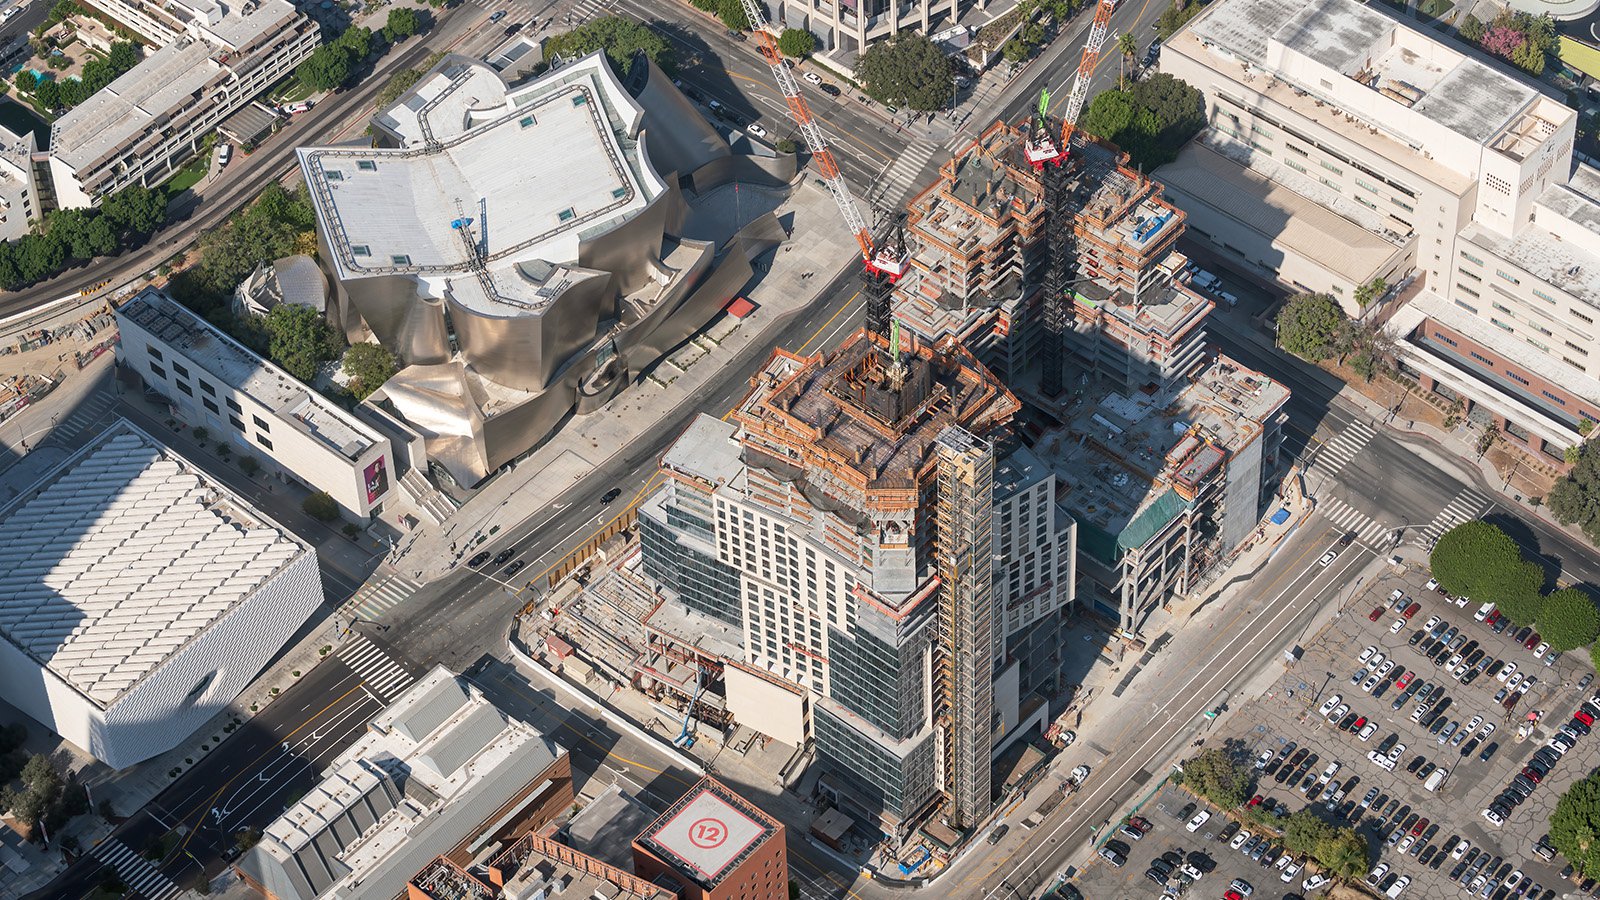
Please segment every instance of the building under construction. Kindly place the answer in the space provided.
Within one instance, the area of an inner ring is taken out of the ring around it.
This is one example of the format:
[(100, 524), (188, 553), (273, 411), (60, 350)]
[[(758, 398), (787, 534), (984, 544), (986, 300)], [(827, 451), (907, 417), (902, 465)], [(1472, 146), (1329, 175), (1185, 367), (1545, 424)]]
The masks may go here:
[(1190, 380), (1159, 392), (1111, 390), (1072, 398), (1065, 406), (1065, 426), (1042, 435), (1033, 452), (1055, 471), (1065, 504), (1078, 520), (1081, 584), (1091, 608), (1116, 621), (1125, 633), (1138, 633), (1150, 612), (1192, 591), (1206, 571), (1248, 542), (1257, 529), (1289, 461), (1281, 451), (1288, 390), (1273, 380), (1221, 356)]
[[(666, 602), (649, 620), (648, 654), (663, 662), (712, 652), (739, 658), (721, 669), (728, 710), (752, 728), (813, 746), (821, 767), (820, 790), (891, 837), (904, 838), (930, 819), (966, 832), (982, 823), (993, 805), (989, 763), (995, 746), (1048, 718), (1038, 694), (1051, 691), (1061, 658), (1053, 630), (1035, 627), (1072, 600), (1074, 525), (1054, 504), (1055, 480), (1033, 456), (1011, 457), (1007, 423), (1020, 405), (1007, 389), (958, 343), (905, 342), (862, 330), (832, 353), (803, 357), (775, 350), (728, 422), (701, 416), (662, 457), (665, 485), (640, 508), (643, 568)], [(1034, 630), (1053, 635), (1043, 648), (1027, 641)]]
[[(1032, 393), (1046, 359), (1045, 286), (1049, 275), (1052, 235), (1062, 243), (1072, 271), (1061, 277), (1065, 317), (1062, 352), (1089, 373), (1138, 388), (1153, 382), (1160, 389), (1193, 372), (1201, 364), (1205, 339), (1204, 319), (1213, 304), (1179, 282), (1185, 260), (1172, 249), (1184, 226), (1184, 214), (1162, 198), (1160, 185), (1127, 166), (1125, 154), (1078, 131), (1058, 172), (1036, 170), (1026, 155), (1029, 138), (1044, 122), (1023, 126), (998, 121), (940, 169), (938, 178), (909, 203), (906, 230), (911, 269), (899, 283), (893, 307), (900, 322), (926, 340), (959, 339), (1015, 389)], [(1054, 202), (1045, 202), (1048, 176), (1060, 178)]]

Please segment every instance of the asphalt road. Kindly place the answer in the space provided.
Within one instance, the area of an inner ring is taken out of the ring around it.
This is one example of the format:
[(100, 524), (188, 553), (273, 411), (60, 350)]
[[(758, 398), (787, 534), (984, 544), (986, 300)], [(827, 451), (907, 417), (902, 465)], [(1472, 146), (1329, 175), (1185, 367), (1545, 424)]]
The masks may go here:
[[(264, 711), (238, 728), (218, 749), (206, 755), (136, 815), (125, 820), (109, 838), (141, 855), (162, 836), (174, 830), (184, 833), (158, 868), (174, 883), (187, 887), (203, 864), (212, 875), (220, 869), (238, 831), (267, 824), (282, 810), (287, 797), (305, 792), (316, 780), (317, 771), (365, 731), (366, 723), (382, 706), (362, 685), (355, 672), (333, 661), (310, 670)], [(104, 878), (103, 863), (86, 855), (48, 886), (32, 896), (42, 899), (86, 896)]]

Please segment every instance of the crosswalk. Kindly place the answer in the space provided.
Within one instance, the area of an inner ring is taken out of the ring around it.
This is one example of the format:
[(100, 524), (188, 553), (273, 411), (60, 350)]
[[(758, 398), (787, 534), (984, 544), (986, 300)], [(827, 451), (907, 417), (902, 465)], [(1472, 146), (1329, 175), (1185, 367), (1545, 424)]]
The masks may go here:
[(1417, 544), (1430, 548), (1440, 535), (1459, 524), (1480, 517), (1493, 503), (1491, 498), (1469, 488), (1459, 492), (1415, 539)]
[(874, 202), (898, 206), (900, 197), (912, 187), (920, 187), (919, 177), (924, 166), (937, 152), (938, 148), (921, 142), (912, 142), (907, 144), (879, 178), (871, 192)]
[(1389, 528), (1371, 517), (1336, 498), (1330, 497), (1320, 502), (1318, 508), (1329, 521), (1338, 528), (1346, 532), (1354, 532), (1361, 541), (1371, 544), (1388, 532)]
[(91, 849), (90, 855), (113, 868), (129, 889), (145, 900), (167, 900), (180, 892), (179, 887), (164, 875), (151, 863), (114, 838), (108, 838)]
[(412, 580), (396, 575), (392, 575), (367, 583), (352, 597), (348, 606), (353, 614), (353, 618), (371, 620), (411, 598), (421, 586)]
[(1338, 474), (1370, 441), (1377, 434), (1374, 428), (1362, 422), (1352, 422), (1334, 439), (1322, 445), (1315, 457), (1315, 468), (1323, 474), (1331, 477)]
[(54, 427), (49, 436), (50, 440), (70, 444), (84, 431), (100, 419), (115, 402), (115, 398), (105, 393), (96, 393), (75, 409), (73, 413)]
[(357, 635), (333, 654), (362, 679), (365, 685), (385, 703), (390, 702), (408, 687), (415, 679), (406, 669), (387, 655), (383, 650), (363, 636)]

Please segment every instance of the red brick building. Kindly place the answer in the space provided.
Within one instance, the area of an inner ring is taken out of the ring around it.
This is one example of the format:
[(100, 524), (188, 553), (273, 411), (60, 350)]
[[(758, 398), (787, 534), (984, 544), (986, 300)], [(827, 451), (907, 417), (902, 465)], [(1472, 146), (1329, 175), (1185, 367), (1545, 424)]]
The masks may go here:
[(677, 892), (683, 900), (787, 900), (789, 878), (783, 825), (709, 775), (685, 794), (633, 841), (634, 867), (640, 877)]

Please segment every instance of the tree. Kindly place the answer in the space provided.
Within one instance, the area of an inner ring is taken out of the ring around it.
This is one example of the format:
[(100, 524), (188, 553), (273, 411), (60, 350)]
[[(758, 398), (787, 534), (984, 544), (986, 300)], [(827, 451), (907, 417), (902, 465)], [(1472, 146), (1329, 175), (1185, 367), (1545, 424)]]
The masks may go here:
[(1384, 295), (1389, 286), (1386, 280), (1379, 275), (1357, 288), (1354, 295), (1354, 299), (1359, 306), (1364, 308), (1375, 300)]
[(391, 10), (387, 17), (385, 29), (393, 38), (402, 39), (419, 33), (421, 29), (421, 18), (415, 9), (410, 7), (399, 7)]
[(1174, 0), (1160, 15), (1156, 21), (1156, 29), (1158, 38), (1164, 41), (1181, 28), (1204, 8), (1198, 0), (1189, 0), (1185, 2), (1181, 0)]
[(61, 104), (61, 92), (59, 84), (51, 79), (41, 79), (33, 92), (36, 99), (48, 110), (56, 110)]
[(22, 69), (13, 76), (13, 81), (18, 90), (27, 93), (32, 93), (39, 83), (39, 77), (30, 69)]
[(303, 381), (313, 380), (320, 364), (334, 358), (339, 348), (339, 336), (315, 309), (292, 304), (279, 304), (268, 313), (264, 323), (269, 337), (268, 352), (272, 359), (295, 377)]
[(929, 111), (942, 108), (949, 101), (952, 72), (949, 58), (924, 35), (906, 29), (892, 39), (871, 45), (858, 59), (856, 72), (870, 97), (888, 105), (903, 106), (916, 111)]
[(1206, 749), (1183, 764), (1184, 783), (1196, 792), (1224, 810), (1230, 810), (1238, 807), (1248, 798), (1250, 786), (1250, 770), (1232, 759), (1220, 749)]
[(349, 55), (343, 47), (332, 44), (324, 44), (318, 48), (297, 67), (296, 76), (306, 87), (319, 91), (330, 90), (342, 84), (349, 78), (351, 70)]
[(1285, 302), (1277, 317), (1278, 342), (1281, 347), (1297, 355), (1314, 362), (1326, 359), (1334, 355), (1337, 338), (1347, 318), (1336, 302), (1327, 294), (1309, 293), (1294, 296)]
[(785, 28), (778, 38), (778, 49), (786, 56), (793, 58), (802, 58), (811, 54), (816, 49), (816, 39), (812, 32), (803, 29)]
[(1556, 652), (1564, 652), (1592, 644), (1600, 634), (1600, 610), (1588, 594), (1576, 588), (1567, 588), (1555, 591), (1545, 597), (1536, 620), (1538, 631)]
[(1079, 127), (1092, 135), (1110, 140), (1123, 131), (1132, 123), (1135, 111), (1131, 95), (1122, 90), (1106, 90), (1095, 96), (1082, 116)]
[(370, 56), (372, 49), (372, 29), (362, 26), (355, 26), (346, 29), (339, 37), (335, 43), (337, 47), (342, 48), (348, 55), (349, 63), (352, 68)]
[(130, 185), (109, 196), (101, 203), (100, 212), (123, 240), (128, 240), (131, 236), (145, 237), (164, 224), (167, 216), (167, 197), (160, 191), (139, 185)]
[(1131, 162), (1149, 171), (1175, 159), (1182, 146), (1205, 125), (1203, 96), (1190, 85), (1165, 73), (1160, 73), (1126, 88), (1105, 91), (1095, 97), (1081, 125), (1092, 134), (1110, 141), (1129, 154)]
[(1537, 565), (1524, 560), (1514, 541), (1495, 525), (1479, 520), (1459, 524), (1438, 538), (1430, 557), (1430, 566), (1441, 587), (1450, 593), (1469, 597), (1478, 602), (1494, 602), (1505, 616), (1517, 625), (1530, 625), (1537, 619), (1542, 599), (1540, 592), (1544, 576)]
[(343, 371), (351, 378), (350, 389), (355, 398), (363, 400), (395, 374), (397, 366), (394, 356), (385, 347), (374, 343), (361, 342), (352, 345), (346, 353), (343, 362)]
[(598, 51), (604, 51), (614, 70), (621, 76), (629, 75), (636, 54), (640, 53), (670, 74), (674, 69), (672, 48), (665, 39), (643, 24), (614, 16), (606, 16), (592, 20), (577, 29), (545, 39), (545, 56), (579, 57)]
[(1549, 821), (1550, 844), (1584, 877), (1600, 877), (1600, 772), (1574, 783), (1561, 797)]
[(1469, 14), (1464, 19), (1458, 29), (1460, 36), (1467, 41), (1475, 44), (1481, 42), (1486, 30), (1486, 24)]
[(1371, 859), (1367, 843), (1351, 828), (1346, 827), (1336, 830), (1313, 854), (1323, 868), (1347, 880), (1359, 877), (1367, 871)]
[(1121, 56), (1119, 63), (1119, 85), (1122, 81), (1121, 70), (1124, 66), (1131, 69), (1134, 64), (1137, 53), (1137, 42), (1135, 36), (1130, 32), (1123, 32), (1117, 36), (1117, 46)]
[(1551, 490), (1547, 499), (1551, 510), (1563, 524), (1578, 526), (1591, 543), (1600, 544), (1600, 451), (1594, 442), (1585, 442), (1579, 446), (1576, 462)]
[(307, 496), (302, 502), (302, 510), (309, 516), (319, 521), (326, 522), (331, 522), (339, 517), (339, 509), (337, 504), (326, 491), (318, 491)]
[(403, 94), (414, 86), (420, 79), (424, 73), (421, 69), (404, 69), (391, 76), (375, 97), (375, 105), (380, 110), (394, 103)]

